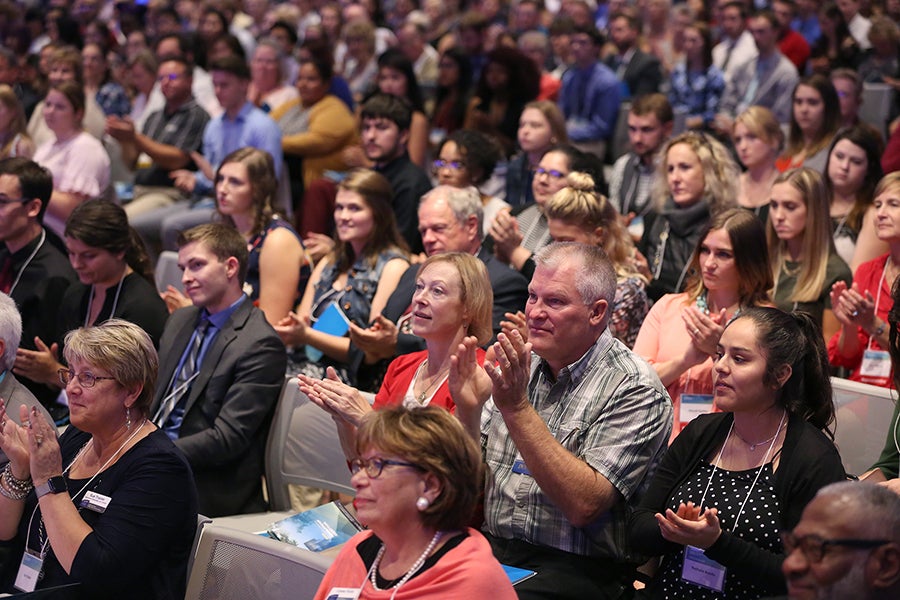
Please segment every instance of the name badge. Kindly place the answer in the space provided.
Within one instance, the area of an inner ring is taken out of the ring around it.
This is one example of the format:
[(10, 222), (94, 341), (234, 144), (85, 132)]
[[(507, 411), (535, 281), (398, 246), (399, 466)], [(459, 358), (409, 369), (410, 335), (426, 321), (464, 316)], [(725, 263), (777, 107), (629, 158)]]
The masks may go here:
[(34, 553), (26, 548), (14, 583), (15, 588), (27, 593), (35, 590), (37, 583), (41, 577), (41, 573), (43, 560), (39, 555)]
[(531, 474), (527, 467), (525, 463), (522, 459), (517, 459), (514, 463), (512, 469), (513, 473), (526, 475), (531, 476)]
[(90, 510), (101, 514), (105, 512), (106, 509), (111, 501), (111, 497), (100, 494), (89, 490), (79, 504), (80, 508), (86, 508)]
[(686, 545), (681, 578), (686, 582), (721, 593), (723, 589), (727, 570), (724, 566), (707, 557), (702, 549)]
[(860, 370), (860, 378), (863, 383), (884, 386), (890, 382), (891, 368), (890, 354), (886, 351), (872, 350), (865, 350)]
[(713, 395), (709, 394), (680, 394), (680, 401), (679, 421), (683, 427), (698, 416), (714, 412), (714, 406)]
[(329, 590), (326, 600), (358, 600), (362, 588), (346, 588), (334, 587)]

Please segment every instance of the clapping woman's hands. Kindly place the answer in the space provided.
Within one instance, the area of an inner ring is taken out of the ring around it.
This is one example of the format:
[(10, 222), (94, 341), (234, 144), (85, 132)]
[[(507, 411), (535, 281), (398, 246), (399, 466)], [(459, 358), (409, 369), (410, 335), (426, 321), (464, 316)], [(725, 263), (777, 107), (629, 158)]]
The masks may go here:
[(309, 397), (311, 401), (329, 413), (333, 417), (353, 426), (358, 426), (361, 419), (367, 414), (372, 411), (372, 407), (357, 389), (342, 382), (333, 367), (327, 367), (325, 379), (314, 379), (302, 374), (298, 375), (300, 389)]
[(56, 435), (55, 425), (47, 422), (42, 413), (33, 407), (30, 412), (23, 406), (21, 410), (22, 422), (25, 423), (27, 414), (31, 477), (35, 485), (43, 484), (52, 477), (60, 475), (63, 471), (61, 454)]
[(838, 281), (832, 287), (830, 295), (832, 310), (836, 318), (842, 325), (853, 328), (860, 327), (867, 332), (875, 328), (875, 304), (874, 299), (868, 290), (862, 291), (855, 282), (849, 289), (844, 281)]
[(706, 549), (713, 545), (721, 533), (721, 528), (717, 513), (717, 509), (713, 508), (702, 509), (689, 502), (680, 504), (677, 512), (667, 508), (664, 515), (659, 513), (655, 515), (662, 537), (668, 541), (683, 545)]
[(682, 310), (682, 318), (692, 341), (692, 346), (698, 353), (699, 363), (715, 353), (726, 322), (726, 312), (724, 308), (717, 314), (706, 314), (692, 306)]
[[(13, 475), (18, 479), (28, 479), (30, 475), (30, 443), (28, 430), (14, 421), (7, 413), (4, 402), (0, 401), (0, 447), (9, 459)], [(22, 422), (27, 424), (27, 409), (22, 405)]]

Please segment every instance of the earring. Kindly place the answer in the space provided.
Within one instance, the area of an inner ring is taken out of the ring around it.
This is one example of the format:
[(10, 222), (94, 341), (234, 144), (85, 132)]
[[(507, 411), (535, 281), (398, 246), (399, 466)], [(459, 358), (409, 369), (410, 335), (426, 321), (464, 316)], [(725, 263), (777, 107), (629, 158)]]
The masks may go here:
[(130, 430), (132, 423), (130, 411), (130, 407), (126, 407), (126, 430)]
[(430, 502), (425, 496), (420, 496), (416, 501), (416, 506), (419, 511), (424, 511), (430, 506)]

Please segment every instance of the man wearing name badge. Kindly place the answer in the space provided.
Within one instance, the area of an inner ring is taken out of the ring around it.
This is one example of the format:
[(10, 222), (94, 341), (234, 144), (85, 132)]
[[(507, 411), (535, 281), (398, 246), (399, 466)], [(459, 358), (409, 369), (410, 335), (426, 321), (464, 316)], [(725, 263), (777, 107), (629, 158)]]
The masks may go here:
[(160, 343), (160, 368), (155, 400), (150, 411), (154, 423), (168, 434), (190, 462), (198, 489), (200, 513), (211, 517), (263, 511), (267, 508), (262, 494), (261, 479), (264, 469), (264, 449), (270, 420), (282, 386), (286, 363), (286, 349), (261, 312), (242, 291), (248, 258), (246, 242), (235, 229), (220, 224), (204, 224), (183, 232), (179, 238), (179, 265), (184, 271), (182, 283), (194, 306), (180, 309), (169, 318)]
[[(21, 425), (20, 418), (20, 408), (23, 404), (28, 409), (29, 415), (32, 408), (37, 408), (48, 423), (52, 423), (52, 417), (35, 396), (21, 383), (17, 380), (12, 371), (14, 361), (22, 332), (22, 320), (14, 302), (8, 295), (0, 293), (0, 400), (7, 415), (0, 419), (0, 429), (4, 428), (6, 418), (10, 418), (16, 423)], [(0, 449), (0, 464), (8, 462), (6, 455)]]
[[(0, 258), (0, 291), (10, 295), (18, 307), (21, 315), (21, 350), (26, 351), (38, 350), (38, 340), (57, 340), (63, 336), (59, 329), (58, 309), (60, 301), (69, 285), (77, 278), (65, 253), (58, 247), (62, 242), (42, 226), (43, 218), (52, 193), (52, 174), (46, 169), (28, 158), (14, 157), (0, 161)], [(60, 390), (25, 378), (20, 373), (21, 381), (45, 406), (53, 407)], [(57, 416), (61, 417), (65, 410), (58, 404)]]
[(672, 424), (672, 404), (665, 390), (650, 366), (614, 338), (607, 327), (615, 291), (616, 274), (606, 254), (595, 246), (558, 242), (538, 251), (526, 309), (528, 343), (518, 330), (500, 334), (492, 347), (498, 360), (481, 368), (475, 361), (474, 340), (467, 339), (455, 358), (449, 379), (458, 417), (472, 434), (479, 435), (487, 469), (483, 528), (500, 563), (538, 572), (515, 587), (520, 599), (614, 599), (631, 589), (636, 559), (628, 554), (625, 531), (630, 508), (643, 493), (665, 449)]
[[(419, 230), (427, 256), (448, 252), (466, 252), (474, 255), (485, 263), (493, 291), (492, 324), (495, 335), (500, 332), (505, 312), (514, 313), (525, 308), (528, 282), (520, 273), (508, 267), (483, 248), (482, 237), (483, 208), (479, 192), (473, 187), (459, 188), (443, 185), (435, 188), (422, 197), (418, 210)], [(367, 364), (426, 349), (424, 340), (412, 333), (409, 321), (403, 317), (410, 313), (419, 265), (411, 265), (403, 275), (384, 308), (371, 327), (363, 329), (355, 325), (350, 325), (351, 357), (359, 361), (364, 353)]]
[(875, 600), (900, 598), (900, 496), (889, 489), (869, 482), (837, 482), (822, 488), (805, 508), (800, 521), (793, 530), (783, 535), (786, 556), (782, 568), (788, 587), (788, 597), (794, 600), (836, 599)]

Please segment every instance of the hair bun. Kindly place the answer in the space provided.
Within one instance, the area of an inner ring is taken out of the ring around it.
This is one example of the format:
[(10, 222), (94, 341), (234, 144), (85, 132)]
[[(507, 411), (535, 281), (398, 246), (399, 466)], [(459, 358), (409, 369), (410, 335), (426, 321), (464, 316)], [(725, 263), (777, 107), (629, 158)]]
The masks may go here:
[(588, 173), (577, 171), (572, 171), (567, 178), (567, 186), (577, 191), (588, 192), (593, 192), (595, 189), (595, 183), (593, 177)]

